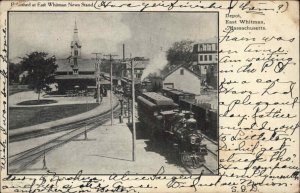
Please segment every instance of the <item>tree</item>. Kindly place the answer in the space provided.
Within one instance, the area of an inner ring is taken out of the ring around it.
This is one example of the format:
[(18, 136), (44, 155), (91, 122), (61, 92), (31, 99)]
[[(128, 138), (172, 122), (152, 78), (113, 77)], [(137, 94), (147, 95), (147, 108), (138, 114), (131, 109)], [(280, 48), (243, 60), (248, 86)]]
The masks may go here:
[(170, 66), (176, 65), (174, 66), (182, 65), (191, 64), (193, 60), (193, 56), (194, 57), (192, 52), (194, 41), (188, 40), (183, 40), (179, 42), (175, 42), (167, 51), (167, 59), (168, 61)]
[(15, 83), (19, 82), (19, 76), (22, 72), (22, 69), (20, 64), (10, 63), (9, 64), (9, 84)]
[(44, 91), (50, 89), (49, 85), (54, 82), (54, 74), (57, 68), (57, 67), (56, 63), (55, 65), (56, 59), (54, 56), (50, 57), (47, 58), (48, 53), (42, 52), (33, 52), (23, 57), (21, 62), (19, 63), (22, 65), (23, 69), (28, 71), (28, 76), (26, 77), (29, 87), (30, 88), (35, 90), (38, 94), (38, 102), (40, 99), (40, 95), (41, 91)]
[(158, 88), (155, 80), (154, 82), (153, 89), (152, 87), (153, 92), (157, 92)]

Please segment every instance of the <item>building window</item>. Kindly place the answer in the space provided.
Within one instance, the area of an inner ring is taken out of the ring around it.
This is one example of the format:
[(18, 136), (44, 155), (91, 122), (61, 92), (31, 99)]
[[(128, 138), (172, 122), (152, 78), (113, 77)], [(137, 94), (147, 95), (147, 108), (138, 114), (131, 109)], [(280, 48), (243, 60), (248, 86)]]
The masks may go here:
[(212, 61), (212, 55), (209, 55), (209, 61)]
[(77, 58), (75, 58), (74, 61), (74, 66), (77, 66)]
[(212, 44), (212, 51), (216, 51), (216, 44)]
[(207, 47), (207, 51), (211, 51), (211, 49), (212, 45), (210, 44), (208, 44)]
[(164, 88), (174, 88), (174, 83), (164, 83)]
[(205, 55), (204, 58), (205, 61), (207, 61), (207, 55)]
[(203, 49), (203, 45), (201, 44), (199, 44), (199, 51), (202, 51)]
[(78, 56), (78, 50), (75, 50), (74, 53), (75, 56)]
[(184, 69), (181, 69), (180, 71), (180, 75), (184, 75)]
[(203, 47), (203, 51), (206, 51), (206, 44), (204, 44)]
[(200, 61), (203, 61), (203, 55), (200, 55)]

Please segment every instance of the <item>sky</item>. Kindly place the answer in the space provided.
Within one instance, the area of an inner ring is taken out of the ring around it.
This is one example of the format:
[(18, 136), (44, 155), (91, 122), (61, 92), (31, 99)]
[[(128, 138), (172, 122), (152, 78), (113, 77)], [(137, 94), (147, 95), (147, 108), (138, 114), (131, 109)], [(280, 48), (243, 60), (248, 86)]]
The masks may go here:
[(131, 53), (133, 57), (138, 56), (143, 56), (150, 59), (152, 65), (157, 67), (165, 65), (165, 52), (174, 42), (184, 40), (192, 40), (197, 42), (203, 40), (207, 40), (216, 38), (218, 34), (218, 26), (217, 13), (195, 13), (145, 12), (63, 12), (10, 12), (9, 17), (9, 59), (13, 62), (17, 62), (19, 57), (22, 57), (34, 51), (43, 51), (60, 58), (67, 58), (70, 54), (70, 43), (72, 42), (75, 19), (77, 23), (79, 36), (82, 46), (81, 51), (83, 57), (88, 58), (94, 57), (91, 53), (98, 52), (105, 54), (117, 54), (122, 59), (122, 44), (125, 44), (126, 50), (126, 58)]

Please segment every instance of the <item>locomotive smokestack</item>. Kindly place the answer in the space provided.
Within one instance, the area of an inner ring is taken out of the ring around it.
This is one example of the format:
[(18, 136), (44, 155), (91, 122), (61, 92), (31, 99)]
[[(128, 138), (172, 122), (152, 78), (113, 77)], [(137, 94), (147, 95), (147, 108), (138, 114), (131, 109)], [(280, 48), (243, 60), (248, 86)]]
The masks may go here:
[(123, 44), (123, 61), (125, 61), (125, 44)]

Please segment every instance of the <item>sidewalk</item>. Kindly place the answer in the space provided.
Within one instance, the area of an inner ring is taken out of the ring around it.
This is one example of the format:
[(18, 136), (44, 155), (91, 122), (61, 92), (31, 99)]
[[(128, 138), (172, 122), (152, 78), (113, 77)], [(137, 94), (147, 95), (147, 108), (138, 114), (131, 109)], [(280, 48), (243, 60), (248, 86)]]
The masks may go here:
[[(136, 161), (132, 161), (132, 134), (126, 123), (127, 119), (124, 119), (125, 123), (110, 125), (110, 121), (88, 133), (88, 140), (84, 140), (84, 136), (82, 135), (77, 139), (69, 142), (58, 148), (46, 154), (46, 161), (48, 170), (56, 172), (58, 174), (76, 174), (78, 171), (83, 170), (83, 174), (107, 174), (116, 173), (121, 174), (130, 171), (131, 174), (139, 173), (140, 174), (152, 174), (158, 171), (163, 166), (166, 174), (180, 174), (185, 173), (184, 169), (171, 163), (168, 163), (164, 156), (150, 150), (148, 144), (149, 140), (140, 138), (136, 140)], [(46, 173), (46, 170), (42, 170), (43, 164), (43, 158), (38, 161), (21, 173), (28, 174), (41, 174)], [(119, 123), (116, 118), (113, 123)], [(139, 132), (137, 127), (137, 133)]]
[[(98, 106), (90, 111), (89, 111), (69, 117), (57, 120), (44, 123), (26, 127), (16, 129), (12, 130), (9, 131), (9, 136), (19, 135), (22, 134), (35, 131), (47, 129), (58, 126), (71, 123), (73, 122), (82, 120), (95, 116), (108, 112), (110, 109), (110, 97), (109, 92), (107, 96), (108, 97), (104, 97), (102, 103)], [(117, 98), (113, 95), (113, 107), (117, 106), (119, 102)]]

